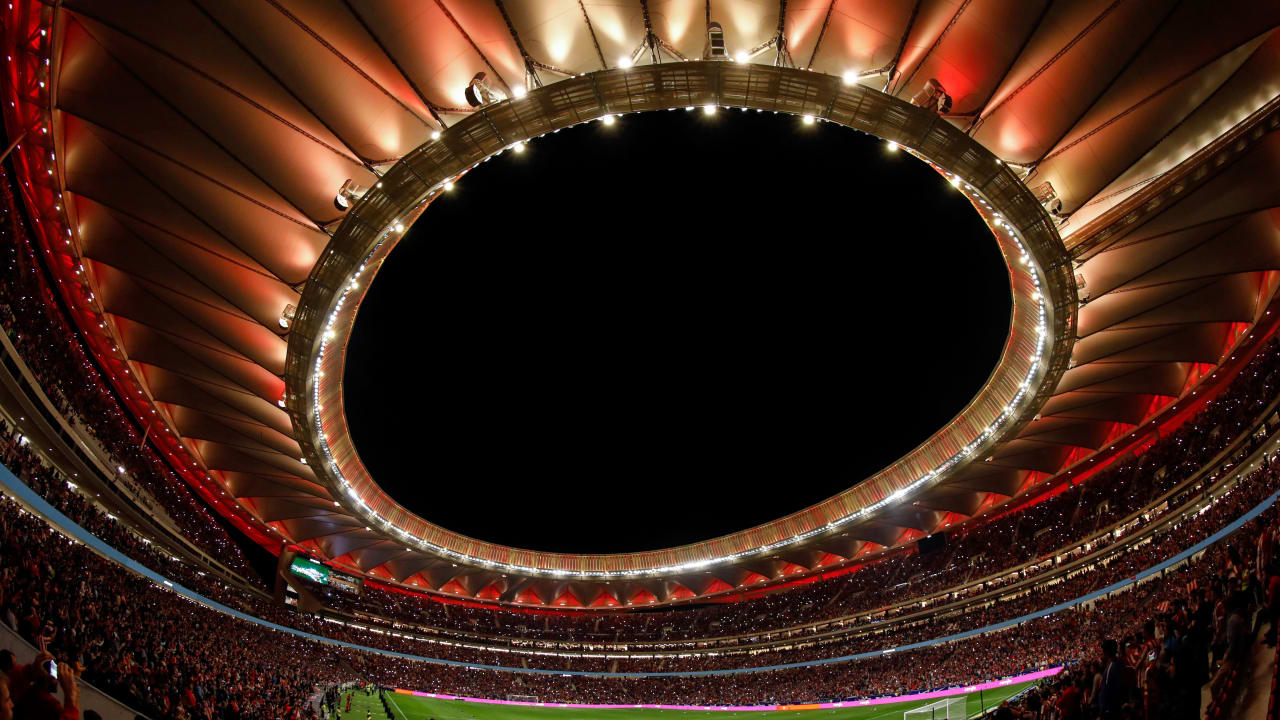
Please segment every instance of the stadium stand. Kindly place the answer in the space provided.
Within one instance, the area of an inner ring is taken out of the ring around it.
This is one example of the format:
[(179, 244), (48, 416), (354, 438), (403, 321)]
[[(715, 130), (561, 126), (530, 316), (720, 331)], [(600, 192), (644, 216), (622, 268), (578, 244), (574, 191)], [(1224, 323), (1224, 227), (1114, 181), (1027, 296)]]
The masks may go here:
[[(565, 683), (560, 677), (437, 665), (330, 646), (263, 628), (189, 602), (62, 538), (36, 517), (7, 501), (3, 506), (5, 587), (4, 615), (26, 638), (43, 642), (69, 657), (82, 657), (87, 679), (131, 704), (164, 715), (178, 704), (212, 704), (225, 712), (272, 706), (277, 712), (297, 701), (307, 684), (339, 679), (347, 672), (385, 684), (484, 697), (503, 697), (514, 685), (542, 698), (563, 701), (692, 703), (747, 704), (900, 694), (908, 690), (968, 684), (978, 677), (995, 677), (1090, 657), (1104, 638), (1124, 638), (1126, 652), (1135, 648), (1147, 621), (1158, 616), (1162, 608), (1202, 614), (1224, 603), (1242, 603), (1257, 573), (1241, 571), (1231, 560), (1238, 547), (1252, 547), (1261, 528), (1275, 526), (1274, 508), (1246, 524), (1231, 540), (1214, 546), (1200, 561), (1094, 603), (1091, 608), (1055, 614), (973, 638), (865, 660), (785, 670), (700, 677), (628, 678), (576, 677)], [(241, 673), (250, 679), (284, 678), (296, 695), (274, 692), (254, 701), (262, 686), (246, 684), (247, 697), (215, 692), (205, 699), (202, 680), (216, 684)], [(205, 659), (186, 671), (172, 668), (160, 694), (142, 692), (138, 674), (158, 683), (153, 664), (177, 653)], [(1225, 633), (1234, 624), (1218, 619), (1212, 645), (1219, 658), (1228, 662), (1244, 640)], [(74, 572), (82, 579), (71, 588), (62, 587), (57, 579)], [(250, 659), (236, 649), (240, 646), (265, 648)]]

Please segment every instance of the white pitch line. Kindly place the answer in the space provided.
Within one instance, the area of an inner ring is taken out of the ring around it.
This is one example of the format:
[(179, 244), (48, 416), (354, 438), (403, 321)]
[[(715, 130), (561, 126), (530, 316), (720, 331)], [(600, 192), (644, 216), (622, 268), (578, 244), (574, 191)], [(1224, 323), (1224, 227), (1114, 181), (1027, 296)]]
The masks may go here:
[(390, 699), (391, 704), (395, 707), (397, 711), (404, 720), (409, 720), (408, 716), (399, 706), (394, 699), (394, 695), (392, 695)]

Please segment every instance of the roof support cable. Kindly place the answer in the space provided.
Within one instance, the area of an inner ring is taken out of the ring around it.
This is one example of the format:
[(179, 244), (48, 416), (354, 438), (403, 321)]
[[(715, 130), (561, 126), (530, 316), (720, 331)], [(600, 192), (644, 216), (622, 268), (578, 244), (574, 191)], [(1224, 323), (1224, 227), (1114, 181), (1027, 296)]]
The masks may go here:
[[(964, 0), (950, 20), (917, 63), (905, 80), (895, 88), (895, 95), (907, 87), (926, 61), (942, 43), (944, 39), (957, 23), (970, 4), (973, 0)], [(916, 5), (918, 11), (919, 3)]]
[(596, 34), (584, 4), (583, 0), (578, 0), (578, 2), (583, 18), (593, 43), (594, 48), (596, 52), (601, 65), (601, 69), (608, 69), (607, 63), (604, 57)]
[(503, 87), (509, 97), (511, 94), (511, 88), (492, 63), (482, 51), (476, 42), (444, 4), (443, 0), (434, 0), (440, 10), (451, 22), (460, 35), (471, 45), (472, 49)]
[(754, 58), (772, 48), (775, 52), (773, 65), (781, 67), (795, 67), (790, 54), (785, 35), (785, 20), (787, 0), (780, 0), (777, 29), (775, 35), (754, 47), (746, 53), (749, 58)]
[(382, 53), (414, 92), (438, 126), (440, 131), (447, 129), (448, 125), (439, 114), (440, 108), (431, 101), (399, 62), (352, 4), (350, 0), (343, 0), (348, 10)]
[(774, 66), (795, 67), (790, 54), (785, 33), (785, 21), (787, 5), (787, 0), (780, 0), (779, 7), (777, 30), (774, 40), (777, 53), (775, 59)]
[(658, 64), (664, 61), (662, 57), (664, 53), (674, 61), (687, 61), (688, 59), (673, 46), (658, 35), (653, 28), (647, 0), (640, 0), (644, 25), (644, 36), (640, 44), (631, 54), (628, 62), (633, 65), (647, 52), (652, 64)]
[(526, 88), (530, 89), (543, 87), (543, 82), (537, 73), (538, 69), (555, 73), (565, 77), (573, 77), (574, 73), (550, 65), (537, 60), (530, 55), (525, 47), (512, 22), (502, 0), (493, 0), (496, 6), (500, 12), (505, 22), (509, 32), (521, 56), (525, 66)]
[[(971, 134), (981, 127), (984, 121), (1012, 99), (1016, 97), (1057, 62), (1066, 55), (1093, 30), (1101, 24), (1103, 20), (1122, 4), (1125, 0), (1114, 0), (1111, 5), (1106, 8), (1068, 42), (1052, 57), (1038, 68), (1020, 84), (1004, 96), (996, 103), (983, 108), (982, 112), (975, 120), (968, 132)], [(1031, 39), (1030, 34), (1023, 46), (1024, 50)]]
[(286, 8), (277, 0), (266, 0), (276, 11), (289, 20), (302, 31), (340, 60), (354, 72), (392, 101), (398, 104), (415, 118), (429, 127), (429, 123), (413, 108), (379, 82), (374, 79), (357, 63), (329, 42), (325, 38)]
[(883, 71), (887, 75), (881, 91), (887, 93), (897, 73), (898, 65), (919, 12), (923, 0), (916, 0), (893, 57), (885, 66)]
[(1127, 72), (1133, 64), (1146, 50), (1154, 40), (1164, 29), (1170, 20), (1182, 5), (1182, 0), (1172, 4), (1143, 40), (1135, 47), (1118, 71), (1097, 91), (1087, 104), (1083, 105), (1074, 118), (1051, 143), (1046, 146), (1043, 154), (1036, 159), (1037, 163), (1044, 161), (1049, 154), (1071, 133), (1097, 103)]
[(396, 158), (381, 159), (367, 156), (358, 151), (352, 143), (326, 118), (326, 114), (293, 89), (292, 85), (284, 80), (263, 57), (246, 44), (199, 0), (188, 0), (190, 4), (212, 25), (220, 30), (227, 40), (239, 49), (265, 74), (269, 77), (316, 121), (372, 174), (378, 175), (373, 166), (393, 162)]
[(806, 67), (811, 69), (815, 61), (826, 32), (837, 0), (831, 0), (826, 11), (823, 22), (818, 35), (810, 58)]
[(576, 77), (576, 74), (571, 71), (539, 61), (535, 59), (531, 59), (530, 62), (535, 68), (560, 75), (567, 78)]
[(657, 50), (656, 34), (653, 29), (647, 0), (640, 0), (644, 27), (645, 32), (641, 47), (647, 47), (650, 53), (652, 63), (657, 64), (659, 61)]

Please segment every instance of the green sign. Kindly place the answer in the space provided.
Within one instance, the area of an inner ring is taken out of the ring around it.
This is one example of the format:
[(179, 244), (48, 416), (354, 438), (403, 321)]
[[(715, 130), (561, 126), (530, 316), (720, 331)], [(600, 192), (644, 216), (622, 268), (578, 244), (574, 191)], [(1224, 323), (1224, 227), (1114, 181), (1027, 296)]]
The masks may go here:
[(330, 571), (327, 567), (303, 557), (296, 557), (293, 561), (290, 567), (291, 572), (297, 575), (308, 578), (314, 582), (324, 585), (329, 584)]

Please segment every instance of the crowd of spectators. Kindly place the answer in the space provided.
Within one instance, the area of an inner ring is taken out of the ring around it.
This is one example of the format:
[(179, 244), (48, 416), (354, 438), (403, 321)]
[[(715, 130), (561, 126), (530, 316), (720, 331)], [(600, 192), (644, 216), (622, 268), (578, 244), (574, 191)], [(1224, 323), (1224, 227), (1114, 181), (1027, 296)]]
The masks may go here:
[[(11, 434), (0, 435), (0, 447), (5, 448), (5, 460), (36, 490), (69, 517), (123, 551), (160, 572), (225, 603), (240, 606), (260, 616), (297, 627), (375, 647), (387, 647), (392, 638), (385, 635), (347, 630), (337, 631), (336, 627), (267, 603), (264, 599), (231, 587), (155, 548), (114, 520), (47, 468)], [(991, 610), (1004, 606), (1009, 614), (1020, 614), (1027, 609), (1046, 605), (1129, 575), (1198, 540), (1273, 490), (1274, 476), (1268, 471), (1220, 500), (1211, 509), (1157, 539), (1123, 555), (1104, 567), (1055, 585), (1041, 588), (1002, 604), (946, 622), (926, 623), (897, 630), (887, 637), (868, 636), (870, 644), (861, 646), (845, 641), (829, 649), (785, 657), (787, 661), (858, 651), (891, 641), (897, 644), (924, 637), (910, 633), (923, 633), (929, 637), (1002, 619)], [(639, 671), (692, 669), (698, 665), (643, 661), (641, 665), (592, 663), (584, 667), (582, 659), (576, 659), (572, 669)], [(39, 622), (21, 619), (31, 617), (30, 608), (22, 608), (7, 597), (2, 606), (5, 618), (32, 634)], [(741, 656), (739, 661), (716, 660), (717, 668), (761, 664), (762, 656)], [(467, 656), (463, 654), (454, 658), (470, 662), (494, 662), (492, 656)], [(541, 683), (542, 676), (525, 676), (517, 683), (521, 686)], [(878, 685), (885, 692), (904, 692), (904, 686)], [(557, 660), (526, 662), (528, 667), (554, 665)], [(420, 653), (422, 648), (403, 645), (395, 649)], [(442, 673), (456, 676), (459, 670), (451, 668)], [(447, 685), (435, 689), (449, 690)]]
[[(1212, 650), (1223, 660), (1241, 653), (1240, 624), (1228, 622), (1236, 591), (1251, 588), (1257, 576), (1252, 560), (1260, 535), (1274, 532), (1277, 512), (1272, 507), (1225, 542), (1213, 546), (1198, 562), (1167, 571), (1163, 576), (1095, 602), (1093, 606), (1037, 618), (1008, 629), (948, 643), (861, 660), (803, 668), (694, 677), (595, 677), (528, 674), (433, 664), (329, 645), (242, 621), (186, 599), (128, 571), (62, 536), (6, 498), (0, 504), (0, 601), (4, 620), (72, 668), (83, 667), (83, 677), (138, 709), (158, 717), (292, 718), (310, 714), (304, 698), (328, 682), (358, 678), (384, 685), (483, 697), (529, 694), (550, 701), (695, 704), (765, 704), (884, 695), (966, 684), (1064, 663), (1094, 660), (1103, 639), (1126, 641), (1169, 614), (1202, 612), (1221, 603), (1229, 611), (1215, 618)], [(1270, 468), (1219, 503), (1245, 503), (1244, 490), (1273, 475)]]
[(235, 582), (240, 578), (224, 578), (210, 571), (203, 570), (192, 560), (182, 560), (169, 549), (157, 545), (131, 528), (91, 500), (64, 474), (40, 458), (29, 445), (18, 442), (20, 435), (0, 419), (0, 462), (49, 503), (69, 518), (118, 550), (153, 570), (215, 599), (239, 607), (249, 602), (256, 610), (259, 604), (256, 600), (267, 596), (261, 590), (249, 585), (234, 590), (227, 581)]
[(81, 670), (82, 677), (128, 705), (155, 718), (304, 718), (302, 707), (311, 689), (310, 679), (334, 664), (332, 656), (314, 653), (306, 662), (292, 663), (294, 644), (310, 644), (286, 635), (265, 636), (261, 628), (179, 598), (65, 538), (6, 499), (0, 512), (0, 602), (4, 619), (32, 644), (49, 649), (59, 660)]
[[(1271, 510), (1268, 517), (1253, 525), (1231, 544), (1215, 548), (1216, 568), (1200, 564), (1180, 593), (1165, 591), (1152, 596), (1140, 625), (1133, 623), (1128, 632), (1103, 639), (1095, 653), (1069, 665), (1064, 672), (1011, 701), (1003, 702), (993, 714), (994, 720), (1090, 720), (1097, 717), (1118, 720), (1200, 720), (1207, 695), (1217, 694), (1210, 702), (1231, 704), (1231, 697), (1220, 689), (1230, 685), (1230, 677), (1248, 673), (1251, 649), (1261, 627), (1268, 627), (1264, 642), (1274, 648), (1276, 641), (1276, 623), (1280, 618), (1280, 562), (1275, 554), (1276, 528)], [(1208, 683), (1219, 693), (1203, 692)]]

